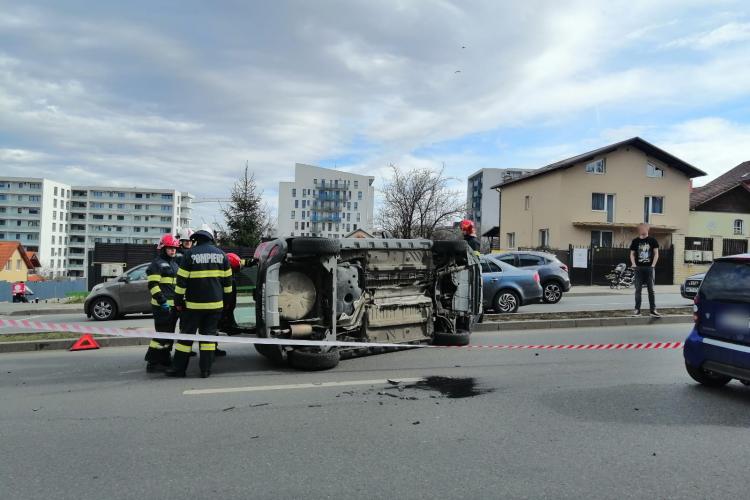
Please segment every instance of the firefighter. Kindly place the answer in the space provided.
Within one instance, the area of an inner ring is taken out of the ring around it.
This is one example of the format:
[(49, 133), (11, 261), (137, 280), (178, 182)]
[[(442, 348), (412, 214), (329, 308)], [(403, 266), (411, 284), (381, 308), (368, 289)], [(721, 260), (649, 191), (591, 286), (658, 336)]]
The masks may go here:
[[(185, 252), (177, 274), (175, 293), (175, 306), (180, 313), (180, 333), (194, 335), (198, 332), (203, 335), (216, 335), (224, 304), (232, 292), (231, 278), (232, 274), (228, 258), (220, 249), (215, 246), (213, 232), (206, 226), (192, 235), (194, 246)], [(176, 377), (185, 377), (193, 341), (180, 340), (176, 344), (171, 366), (166, 372), (167, 376)], [(216, 347), (215, 342), (203, 342), (199, 340), (199, 349), (200, 355), (199, 366), (202, 379), (210, 376)]]
[(177, 237), (178, 237), (180, 245), (177, 256), (177, 260), (178, 266), (185, 251), (189, 250), (193, 244), (191, 237), (194, 233), (191, 228), (182, 228), (178, 233)]
[(241, 270), (243, 260), (236, 253), (227, 253), (227, 257), (229, 261), (232, 272), (232, 292), (225, 302), (221, 320), (219, 326), (220, 330), (230, 335), (236, 332), (238, 327), (234, 315), (234, 311), (236, 307), (237, 299), (236, 274)]
[[(178, 314), (174, 307), (174, 292), (178, 266), (175, 260), (175, 256), (180, 243), (171, 233), (162, 237), (158, 245), (159, 255), (152, 261), (147, 270), (148, 287), (151, 295), (151, 303), (155, 329), (158, 332), (165, 332), (174, 333), (178, 318)], [(145, 358), (147, 362), (146, 370), (150, 373), (170, 367), (173, 340), (153, 338), (150, 342)]]
[(477, 238), (475, 225), (472, 220), (467, 219), (463, 219), (460, 224), (460, 228), (464, 236), (464, 239), (467, 243), (475, 255), (480, 255), (480, 249), (481, 245), (479, 239)]

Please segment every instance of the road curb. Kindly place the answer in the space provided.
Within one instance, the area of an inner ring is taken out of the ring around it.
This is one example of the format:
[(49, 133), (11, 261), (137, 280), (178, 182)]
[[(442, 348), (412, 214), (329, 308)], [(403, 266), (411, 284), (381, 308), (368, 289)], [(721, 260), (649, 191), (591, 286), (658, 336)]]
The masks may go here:
[(568, 328), (626, 326), (631, 325), (670, 324), (693, 323), (693, 318), (689, 315), (672, 315), (659, 318), (643, 317), (621, 317), (544, 320), (488, 322), (476, 324), (473, 331), (482, 332), (507, 331)]
[(37, 310), (21, 310), (11, 311), (3, 315), (6, 316), (29, 316), (59, 314), (67, 314), (81, 312), (84, 310), (82, 304), (80, 308), (53, 308)]
[[(38, 351), (57, 350), (68, 350), (78, 338), (71, 339), (38, 340), (32, 341), (18, 341), (0, 342), (0, 353), (12, 353)], [(95, 340), (101, 347), (115, 347), (147, 345), (151, 339), (143, 338), (112, 337), (96, 337)]]

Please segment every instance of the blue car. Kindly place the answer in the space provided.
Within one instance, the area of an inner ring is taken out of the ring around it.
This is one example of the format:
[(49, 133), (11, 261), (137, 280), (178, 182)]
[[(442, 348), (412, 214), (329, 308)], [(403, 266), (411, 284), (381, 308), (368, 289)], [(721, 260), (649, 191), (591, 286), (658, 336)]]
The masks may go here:
[(735, 379), (750, 385), (750, 253), (717, 258), (707, 273), (694, 300), (694, 315), (695, 325), (684, 346), (684, 355), (687, 371), (692, 378), (701, 384), (712, 387), (720, 387)]
[(483, 293), (483, 305), (485, 310), (492, 309), (498, 313), (512, 313), (517, 311), (519, 306), (542, 302), (543, 293), (539, 273), (533, 270), (519, 269), (511, 265), (488, 256), (482, 256), (480, 260), (482, 271)]

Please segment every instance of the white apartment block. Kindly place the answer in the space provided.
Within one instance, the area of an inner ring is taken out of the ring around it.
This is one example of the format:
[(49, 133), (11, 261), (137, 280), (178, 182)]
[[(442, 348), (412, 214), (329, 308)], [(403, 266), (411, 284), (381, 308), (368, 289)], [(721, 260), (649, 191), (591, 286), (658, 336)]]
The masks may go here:
[(54, 277), (85, 277), (88, 264), (88, 250), (93, 249), (95, 243), (137, 243), (156, 244), (162, 235), (190, 225), (193, 195), (172, 190), (89, 186), (79, 187), (39, 178), (0, 177), (0, 240), (16, 240), (21, 242), (27, 250), (36, 251), (43, 266), (43, 272)]
[(67, 231), (70, 204), (71, 186), (47, 179), (38, 178), (0, 177), (0, 240), (19, 241), (27, 250), (36, 252), (44, 267), (43, 271), (55, 277), (65, 276), (66, 272), (67, 246), (68, 242)]
[(499, 227), (500, 217), (500, 200), (499, 193), (490, 187), (509, 180), (517, 178), (532, 171), (530, 170), (490, 168), (484, 168), (470, 175), (467, 182), (467, 217), (475, 222), (479, 236), (495, 227)]
[(374, 177), (361, 175), (309, 165), (296, 163), (295, 168), (295, 182), (279, 182), (278, 236), (318, 236), (332, 238), (340, 238), (357, 229), (371, 231), (373, 227), (374, 195)]

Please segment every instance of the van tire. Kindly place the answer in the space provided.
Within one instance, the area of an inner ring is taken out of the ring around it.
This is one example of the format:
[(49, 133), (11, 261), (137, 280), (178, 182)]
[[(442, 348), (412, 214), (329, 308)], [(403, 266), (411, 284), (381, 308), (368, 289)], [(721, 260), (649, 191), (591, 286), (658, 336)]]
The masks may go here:
[(433, 252), (439, 255), (460, 255), (462, 256), (466, 254), (468, 246), (465, 240), (434, 240), (432, 248)]
[(298, 237), (290, 240), (290, 251), (293, 255), (297, 254), (302, 255), (335, 255), (340, 253), (341, 246), (339, 241), (327, 238)]
[(325, 370), (334, 368), (339, 364), (340, 356), (338, 349), (333, 348), (327, 352), (316, 352), (300, 349), (294, 349), (289, 354), (289, 363), (294, 368), (302, 370)]
[(685, 364), (688, 374), (697, 382), (708, 387), (720, 387), (724, 386), (732, 380), (732, 378), (728, 376), (710, 373), (701, 368), (692, 366), (686, 362)]
[(469, 345), (471, 332), (460, 330), (454, 333), (442, 332), (435, 332), (433, 338), (432, 344), (440, 346), (464, 346)]
[(260, 344), (255, 344), (254, 346), (257, 352), (275, 364), (281, 364), (285, 361), (281, 346), (276, 345)]

